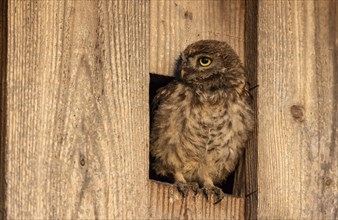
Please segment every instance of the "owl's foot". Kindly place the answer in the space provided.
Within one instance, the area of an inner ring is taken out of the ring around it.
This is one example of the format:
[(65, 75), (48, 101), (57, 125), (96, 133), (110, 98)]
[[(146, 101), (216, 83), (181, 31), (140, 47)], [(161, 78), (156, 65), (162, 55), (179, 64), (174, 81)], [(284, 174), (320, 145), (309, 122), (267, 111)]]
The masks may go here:
[(197, 194), (199, 190), (199, 186), (198, 183), (194, 182), (189, 183), (177, 182), (175, 184), (178, 190), (183, 197), (184, 197), (188, 194), (187, 193), (189, 190), (190, 188), (195, 194), (195, 195)]
[(176, 182), (175, 184), (179, 192), (182, 196), (184, 198), (187, 194), (188, 189), (188, 185), (186, 183), (180, 182)]
[(209, 186), (204, 186), (202, 189), (205, 196), (208, 201), (211, 193), (215, 193), (216, 197), (216, 199), (214, 203), (214, 204), (218, 204), (223, 199), (225, 195), (222, 190), (221, 188), (215, 186), (207, 187)]
[(190, 182), (192, 183), (188, 183), (189, 187), (194, 193), (196, 196), (199, 191), (199, 184), (196, 182)]

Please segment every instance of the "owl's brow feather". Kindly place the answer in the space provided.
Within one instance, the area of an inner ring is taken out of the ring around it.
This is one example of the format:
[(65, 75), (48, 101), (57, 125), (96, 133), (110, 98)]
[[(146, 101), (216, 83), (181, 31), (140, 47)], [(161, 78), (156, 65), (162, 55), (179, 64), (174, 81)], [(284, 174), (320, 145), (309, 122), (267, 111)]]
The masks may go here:
[(187, 57), (195, 57), (197, 55), (213, 55), (217, 53), (213, 50), (214, 51), (209, 50), (207, 50), (212, 48), (207, 48), (207, 49), (201, 50), (197, 50), (193, 52), (189, 53)]

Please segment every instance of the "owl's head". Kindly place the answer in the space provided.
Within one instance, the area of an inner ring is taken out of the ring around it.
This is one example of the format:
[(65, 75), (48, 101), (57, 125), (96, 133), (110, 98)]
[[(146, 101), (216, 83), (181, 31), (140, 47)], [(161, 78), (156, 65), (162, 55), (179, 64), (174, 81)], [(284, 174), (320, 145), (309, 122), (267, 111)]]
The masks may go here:
[(214, 40), (201, 40), (189, 45), (182, 53), (177, 61), (175, 73), (178, 80), (189, 85), (205, 90), (214, 91), (224, 88), (229, 89), (236, 89), (238, 92), (244, 88), (246, 79), (244, 69), (237, 54), (235, 52), (227, 43)]

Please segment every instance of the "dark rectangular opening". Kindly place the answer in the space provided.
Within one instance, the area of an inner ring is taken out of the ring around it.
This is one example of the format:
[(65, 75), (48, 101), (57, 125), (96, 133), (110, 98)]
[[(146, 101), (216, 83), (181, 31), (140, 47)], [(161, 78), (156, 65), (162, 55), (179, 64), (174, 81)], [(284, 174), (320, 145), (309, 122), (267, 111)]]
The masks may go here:
[[(153, 122), (154, 112), (155, 110), (156, 112), (155, 106), (153, 106), (153, 100), (156, 94), (156, 91), (162, 87), (166, 86), (169, 83), (174, 80), (174, 77), (160, 75), (151, 73), (150, 75), (149, 94), (149, 106), (150, 112), (149, 110), (150, 124), (150, 133), (151, 131)], [(154, 158), (152, 158), (150, 154), (149, 157), (150, 158), (149, 165), (149, 178), (155, 180), (162, 182), (173, 183), (173, 178), (156, 175), (155, 171), (152, 166), (154, 162)]]

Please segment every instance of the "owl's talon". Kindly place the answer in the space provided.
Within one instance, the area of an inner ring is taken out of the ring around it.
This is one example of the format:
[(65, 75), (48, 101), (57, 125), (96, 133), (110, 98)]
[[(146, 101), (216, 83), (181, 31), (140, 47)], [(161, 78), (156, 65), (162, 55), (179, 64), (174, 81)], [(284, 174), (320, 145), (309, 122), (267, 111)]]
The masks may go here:
[(199, 184), (196, 182), (191, 182), (193, 183), (189, 183), (189, 185), (191, 189), (194, 193), (194, 195), (197, 195), (199, 191)]
[(199, 187), (198, 183), (195, 182), (189, 183), (176, 182), (175, 184), (178, 190), (182, 196), (183, 197), (185, 197), (187, 195), (187, 191), (190, 189), (194, 192), (194, 196), (195, 194), (196, 196), (199, 191)]
[(221, 194), (217, 195), (217, 197), (214, 203), (215, 205), (221, 202), (225, 195), (222, 191)]
[(221, 202), (225, 195), (222, 190), (221, 188), (213, 186), (212, 187), (208, 187), (204, 186), (203, 188), (203, 192), (206, 197), (207, 201), (209, 200), (210, 196), (210, 192), (215, 193), (216, 197), (216, 199), (214, 203), (215, 204), (217, 204)]
[(203, 189), (203, 193), (205, 196), (207, 201), (209, 201), (209, 197), (210, 191), (209, 193), (210, 189), (207, 187), (203, 187), (202, 191)]
[(175, 184), (179, 192), (182, 196), (183, 198), (185, 197), (187, 193), (187, 189), (188, 185), (185, 183), (180, 182), (176, 182)]
[(213, 188), (212, 186), (212, 190), (216, 195), (217, 196), (215, 201), (214, 204), (216, 204), (220, 203), (222, 199), (223, 199), (225, 195), (222, 190), (221, 188), (217, 187), (214, 186)]

